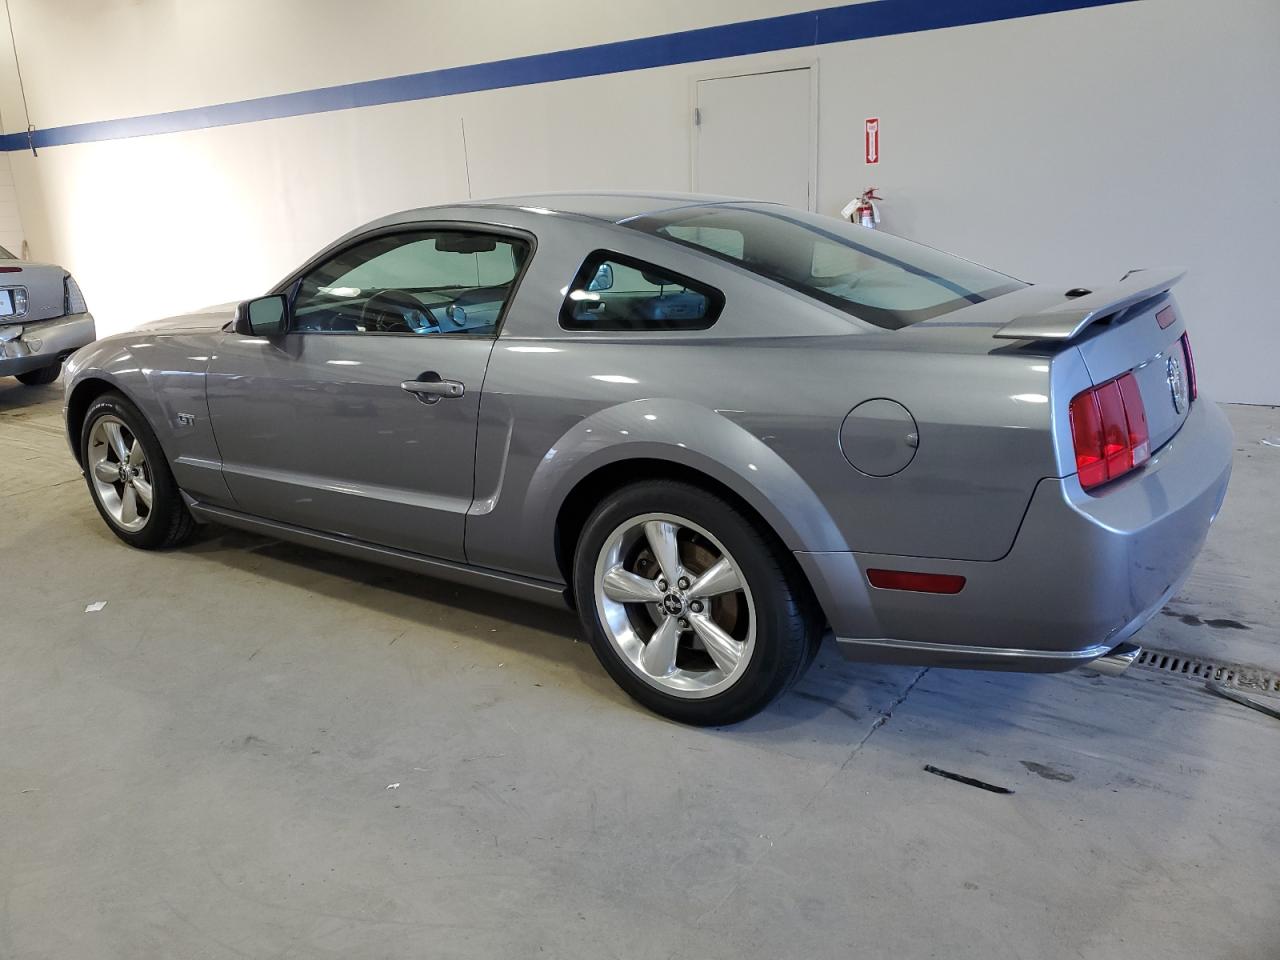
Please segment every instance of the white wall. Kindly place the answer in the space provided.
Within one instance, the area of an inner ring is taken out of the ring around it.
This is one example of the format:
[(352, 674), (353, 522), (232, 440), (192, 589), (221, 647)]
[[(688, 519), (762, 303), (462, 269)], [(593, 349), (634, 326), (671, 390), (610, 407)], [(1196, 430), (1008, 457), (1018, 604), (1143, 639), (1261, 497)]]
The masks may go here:
[[(260, 292), (313, 250), (356, 224), (393, 210), (467, 196), (460, 123), (465, 119), (473, 196), (582, 187), (690, 189), (690, 91), (694, 78), (801, 63), (819, 64), (819, 209), (830, 214), (871, 183), (885, 195), (885, 227), (1036, 281), (1088, 284), (1115, 278), (1133, 266), (1183, 264), (1193, 269), (1178, 291), (1191, 324), (1203, 386), (1222, 400), (1280, 403), (1280, 383), (1269, 371), (1280, 343), (1271, 281), (1280, 193), (1272, 183), (1280, 156), (1280, 5), (1273, 0), (1145, 0), (1115, 6), (638, 72), (135, 139), (71, 145), (9, 155), (32, 256), (60, 261), (76, 274), (105, 332), (162, 315)], [(9, 0), (32, 123), (41, 128), (173, 110), (810, 9), (813, 0), (616, 0), (597, 2), (350, 0)], [(7, 133), (25, 128), (7, 41), (0, 36), (0, 111)], [(863, 166), (862, 120), (881, 117), (883, 161), (876, 167)]]
[(17, 191), (14, 181), (8, 155), (0, 153), (0, 247), (21, 258), (25, 237), (19, 212)]

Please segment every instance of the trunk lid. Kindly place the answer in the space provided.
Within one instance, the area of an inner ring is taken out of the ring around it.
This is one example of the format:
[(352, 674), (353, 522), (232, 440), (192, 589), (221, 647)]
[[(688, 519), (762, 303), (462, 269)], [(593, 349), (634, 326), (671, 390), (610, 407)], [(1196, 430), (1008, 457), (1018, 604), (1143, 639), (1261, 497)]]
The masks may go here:
[(1153, 301), (1135, 306), (1109, 321), (1092, 326), (1077, 344), (1095, 386), (1130, 371), (1137, 382), (1144, 405), (1150, 438), (1150, 448), (1153, 453), (1174, 437), (1187, 418), (1190, 406), (1190, 371), (1182, 340), (1185, 328), (1170, 295), (1166, 293)]
[(0, 317), (0, 322), (21, 323), (31, 323), (63, 316), (65, 295), (64, 284), (65, 271), (61, 266), (20, 261), (4, 261), (3, 265), (14, 272), (0, 273), (0, 288), (25, 287), (27, 295), (27, 312), (22, 316)]
[(1000, 339), (1076, 345), (1095, 386), (1130, 372), (1138, 384), (1146, 415), (1151, 451), (1159, 449), (1177, 433), (1188, 414), (1190, 405), (1191, 358), (1184, 346), (1185, 329), (1169, 291), (1186, 273), (1178, 268), (1129, 271), (1119, 282), (1090, 289), (1077, 288), (1061, 292), (1046, 308), (1021, 312), (993, 334)]

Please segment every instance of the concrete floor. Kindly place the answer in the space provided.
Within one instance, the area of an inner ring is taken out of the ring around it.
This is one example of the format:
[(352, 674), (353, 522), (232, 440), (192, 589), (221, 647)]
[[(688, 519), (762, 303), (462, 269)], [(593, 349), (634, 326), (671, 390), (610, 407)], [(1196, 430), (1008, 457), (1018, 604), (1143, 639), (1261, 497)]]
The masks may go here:
[[(0, 655), (0, 958), (466, 957), (785, 958), (1276, 958), (1279, 954), (1280, 722), (1206, 694), (1193, 683), (1138, 669), (1117, 680), (868, 667), (823, 654), (799, 688), (762, 716), (728, 731), (684, 729), (636, 709), (602, 673), (567, 615), (239, 534), (210, 530), (191, 548), (160, 556), (127, 550), (96, 516), (60, 436), (57, 387), (35, 390), (0, 380), (0, 549), (4, 562)], [(1276, 480), (1280, 411), (1238, 407), (1239, 470), (1220, 523), (1176, 611), (1147, 630), (1162, 642), (1205, 643), (1277, 667)], [(1004, 796), (926, 773), (926, 763), (1016, 791)]]

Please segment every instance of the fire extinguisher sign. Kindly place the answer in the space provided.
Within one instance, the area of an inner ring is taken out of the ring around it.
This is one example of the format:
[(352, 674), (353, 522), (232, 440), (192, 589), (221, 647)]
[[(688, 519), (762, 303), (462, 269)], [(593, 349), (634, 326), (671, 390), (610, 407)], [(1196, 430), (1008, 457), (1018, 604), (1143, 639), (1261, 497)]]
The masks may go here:
[(878, 164), (880, 159), (880, 121), (878, 117), (865, 119), (865, 163), (870, 164)]

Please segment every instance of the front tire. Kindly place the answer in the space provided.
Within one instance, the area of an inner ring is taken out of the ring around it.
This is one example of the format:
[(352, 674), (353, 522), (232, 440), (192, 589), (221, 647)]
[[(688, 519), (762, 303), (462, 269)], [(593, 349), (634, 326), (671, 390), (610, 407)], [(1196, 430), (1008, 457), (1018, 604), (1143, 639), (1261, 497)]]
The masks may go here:
[(15, 375), (17, 380), (24, 385), (29, 386), (47, 385), (56, 381), (61, 373), (62, 366), (60, 361), (51, 365)]
[(112, 532), (129, 545), (143, 549), (163, 549), (178, 545), (189, 537), (195, 523), (187, 509), (157, 438), (141, 412), (121, 394), (109, 391), (96, 399), (86, 414), (80, 438), (81, 461), (94, 504)]
[(778, 541), (726, 500), (696, 486), (674, 481), (651, 481), (624, 487), (605, 499), (589, 517), (579, 539), (574, 560), (574, 588), (581, 625), (603, 666), (627, 693), (650, 710), (683, 723), (702, 726), (732, 724), (756, 714), (795, 682), (808, 664), (820, 636), (816, 605), (791, 557)]

